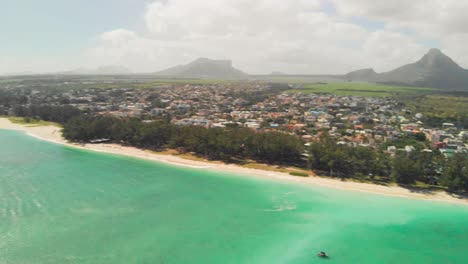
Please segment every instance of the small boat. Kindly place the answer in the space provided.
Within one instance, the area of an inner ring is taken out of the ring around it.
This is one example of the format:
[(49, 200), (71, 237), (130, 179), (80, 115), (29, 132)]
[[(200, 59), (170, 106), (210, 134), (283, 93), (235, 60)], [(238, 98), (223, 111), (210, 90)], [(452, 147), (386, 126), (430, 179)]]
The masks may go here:
[(328, 258), (329, 257), (326, 253), (322, 251), (323, 252), (318, 253), (317, 256), (323, 258)]

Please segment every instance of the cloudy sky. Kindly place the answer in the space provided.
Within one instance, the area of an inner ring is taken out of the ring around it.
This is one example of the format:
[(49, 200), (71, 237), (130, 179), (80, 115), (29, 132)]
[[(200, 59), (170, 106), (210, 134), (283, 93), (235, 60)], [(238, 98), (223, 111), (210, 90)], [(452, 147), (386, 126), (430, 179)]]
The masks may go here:
[(364, 0), (40, 0), (0, 0), (0, 73), (32, 71), (37, 73), (66, 70), (81, 67), (95, 67), (107, 65), (122, 65), (134, 72), (152, 72), (174, 65), (186, 63), (199, 57), (207, 57), (215, 59), (231, 59), (236, 67), (250, 73), (268, 73), (274, 71), (303, 74), (312, 73), (342, 73), (361, 68), (373, 67), (378, 72), (390, 70), (397, 66), (417, 60), (432, 47), (440, 48), (464, 67), (468, 69), (468, 17), (465, 13), (468, 8), (468, 1), (454, 0), (398, 0), (386, 1)]

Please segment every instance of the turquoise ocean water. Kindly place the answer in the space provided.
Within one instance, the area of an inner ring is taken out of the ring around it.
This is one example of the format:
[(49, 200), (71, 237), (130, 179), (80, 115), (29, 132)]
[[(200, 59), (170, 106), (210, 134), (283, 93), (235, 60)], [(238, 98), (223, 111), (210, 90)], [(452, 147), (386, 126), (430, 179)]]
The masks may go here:
[[(0, 130), (0, 264), (126, 263), (298, 263), (468, 263), (468, 206), (462, 206), (311, 187), (202, 170), (176, 167), (141, 160), (84, 151), (44, 142), (21, 133)], [(316, 252), (324, 250), (332, 256), (327, 260), (316, 257)]]

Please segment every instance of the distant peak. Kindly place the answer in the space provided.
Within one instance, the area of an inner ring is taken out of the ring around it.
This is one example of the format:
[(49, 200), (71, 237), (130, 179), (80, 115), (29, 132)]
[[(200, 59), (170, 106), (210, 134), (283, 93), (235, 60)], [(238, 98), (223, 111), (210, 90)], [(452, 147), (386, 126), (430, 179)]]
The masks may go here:
[(375, 70), (372, 68), (366, 68), (358, 70), (348, 73), (348, 75), (353, 74), (376, 74)]
[(423, 58), (431, 59), (431, 60), (439, 58), (447, 57), (441, 50), (436, 48), (433, 48), (429, 50), (429, 51)]
[(213, 61), (210, 59), (205, 57), (201, 57), (197, 59), (196, 58), (195, 62), (202, 62)]
[(346, 73), (346, 77), (352, 80), (371, 80), (377, 76), (377, 73), (371, 68), (364, 68), (366, 69), (362, 69), (351, 72), (347, 74)]
[(429, 50), (428, 54), (443, 54), (441, 50), (437, 48), (433, 48)]
[(192, 64), (209, 64), (222, 65), (230, 67), (232, 67), (232, 61), (230, 60), (215, 60), (204, 57), (201, 57), (192, 62)]
[(421, 58), (422, 59), (417, 62), (417, 65), (421, 66), (428, 69), (433, 68), (444, 68), (448, 67), (453, 68), (459, 68), (459, 67), (451, 58), (446, 55), (439, 49), (433, 48), (434, 49), (430, 49), (428, 53)]
[(155, 73), (157, 75), (186, 77), (199, 78), (231, 79), (245, 78), (246, 74), (239, 70), (233, 67), (231, 60), (215, 60), (205, 57), (201, 57), (187, 64), (174, 67)]
[(372, 73), (376, 73), (374, 69), (372, 68), (364, 68), (366, 69), (361, 69), (360, 71)]

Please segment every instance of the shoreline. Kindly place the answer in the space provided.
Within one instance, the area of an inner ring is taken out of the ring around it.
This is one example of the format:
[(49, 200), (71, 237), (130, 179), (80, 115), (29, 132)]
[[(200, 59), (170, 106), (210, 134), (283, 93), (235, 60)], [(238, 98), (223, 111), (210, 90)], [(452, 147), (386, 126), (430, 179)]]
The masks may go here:
[(160, 154), (147, 151), (132, 147), (123, 146), (116, 144), (77, 144), (71, 143), (63, 138), (59, 127), (53, 126), (42, 126), (15, 124), (10, 121), (6, 118), (0, 118), (0, 129), (19, 131), (23, 132), (32, 137), (57, 144), (79, 149), (104, 153), (113, 154), (159, 162), (171, 165), (195, 169), (211, 170), (228, 173), (262, 178), (318, 187), (323, 187), (342, 190), (369, 193), (380, 195), (395, 197), (415, 199), (464, 205), (468, 205), (468, 199), (458, 198), (444, 192), (435, 192), (430, 194), (413, 192), (410, 190), (397, 186), (384, 186), (368, 183), (361, 183), (321, 177), (300, 177), (292, 176), (286, 173), (252, 168), (247, 168), (236, 165), (186, 159), (168, 154)]

